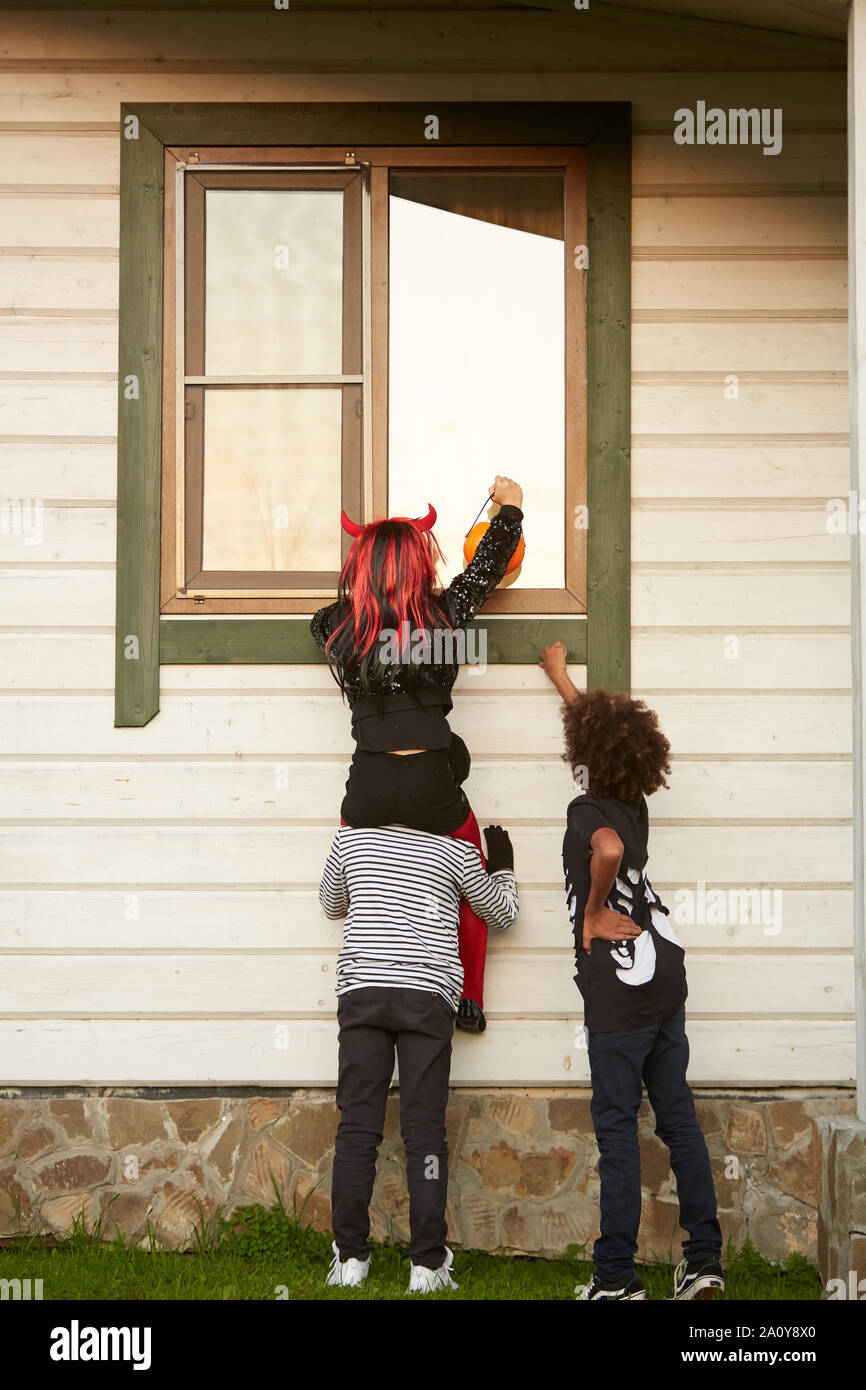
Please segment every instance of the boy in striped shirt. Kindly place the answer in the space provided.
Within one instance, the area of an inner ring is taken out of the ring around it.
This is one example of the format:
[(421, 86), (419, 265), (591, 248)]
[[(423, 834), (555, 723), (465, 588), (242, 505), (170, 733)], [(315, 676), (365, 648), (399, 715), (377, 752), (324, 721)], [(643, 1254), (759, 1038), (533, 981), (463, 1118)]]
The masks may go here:
[(476, 847), (465, 841), (395, 825), (372, 828), (341, 827), (334, 838), (321, 881), (319, 900), (327, 918), (345, 919), (343, 947), (337, 961), (339, 1059), (336, 1103), (341, 1115), (336, 1141), (332, 1183), (334, 1260), (326, 1282), (331, 1285), (360, 1285), (369, 1271), (369, 1209), (395, 1052), (399, 1063), (401, 1129), (405, 1147), (410, 1205), (411, 1254), (410, 1293), (457, 1287), (449, 1273), (454, 1257), (445, 1244), (448, 1152), (445, 1129), (452, 1037), (462, 990), (462, 968), (458, 945), (459, 903), (463, 897), (491, 928), (507, 929), (518, 913), (511, 841), (499, 825), (486, 828), (487, 870)]

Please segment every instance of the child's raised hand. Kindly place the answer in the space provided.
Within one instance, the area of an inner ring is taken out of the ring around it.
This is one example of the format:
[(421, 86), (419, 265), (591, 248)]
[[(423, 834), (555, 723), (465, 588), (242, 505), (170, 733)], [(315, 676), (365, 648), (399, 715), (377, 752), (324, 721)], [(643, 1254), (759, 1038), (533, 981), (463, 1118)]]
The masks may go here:
[(489, 494), (493, 502), (501, 506), (511, 505), (522, 509), (523, 494), (521, 486), (509, 477), (502, 475), (496, 475), (494, 484), (489, 488)]
[(567, 671), (567, 648), (560, 640), (545, 646), (539, 664), (551, 680), (556, 676), (566, 675)]

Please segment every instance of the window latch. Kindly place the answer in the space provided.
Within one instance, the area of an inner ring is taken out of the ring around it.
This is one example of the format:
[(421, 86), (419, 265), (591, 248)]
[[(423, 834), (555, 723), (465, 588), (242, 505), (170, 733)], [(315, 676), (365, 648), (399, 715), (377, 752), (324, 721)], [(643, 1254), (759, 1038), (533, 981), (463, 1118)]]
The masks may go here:
[(195, 406), (194, 401), (186, 400), (184, 404), (184, 418), (187, 420), (194, 418), (195, 410)]

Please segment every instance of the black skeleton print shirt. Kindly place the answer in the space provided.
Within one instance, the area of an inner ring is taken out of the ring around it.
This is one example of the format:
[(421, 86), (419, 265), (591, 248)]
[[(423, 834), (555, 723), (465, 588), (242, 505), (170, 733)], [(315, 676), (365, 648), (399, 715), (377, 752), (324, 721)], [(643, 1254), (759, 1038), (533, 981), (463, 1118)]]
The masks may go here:
[[(661, 1022), (685, 1002), (687, 989), (683, 949), (669, 923), (668, 911), (655, 893), (647, 876), (648, 812), (645, 799), (633, 804), (581, 793), (569, 804), (563, 850), (567, 903), (575, 941), (576, 982), (583, 997), (585, 1025), (589, 1032), (633, 1030)], [(605, 905), (630, 917), (642, 930), (635, 939), (613, 942), (593, 939), (591, 953), (582, 949), (583, 916), (591, 885), (590, 864), (592, 835), (601, 827), (612, 827), (625, 846), (617, 877)]]

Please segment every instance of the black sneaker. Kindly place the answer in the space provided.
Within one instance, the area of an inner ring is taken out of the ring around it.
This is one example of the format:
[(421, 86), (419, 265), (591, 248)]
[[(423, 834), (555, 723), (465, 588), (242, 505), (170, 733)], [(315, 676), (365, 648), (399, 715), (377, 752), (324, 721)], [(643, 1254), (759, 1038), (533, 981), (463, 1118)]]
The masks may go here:
[(677, 1266), (674, 1277), (674, 1300), (710, 1300), (722, 1297), (725, 1289), (725, 1283), (720, 1262), (716, 1259), (705, 1260), (683, 1261)]
[(476, 1001), (468, 998), (462, 998), (459, 1006), (456, 1021), (456, 1026), (465, 1031), (475, 1033), (483, 1033), (486, 1028), (486, 1020), (482, 1010)]
[(636, 1274), (625, 1284), (617, 1287), (601, 1285), (597, 1275), (593, 1274), (591, 1281), (588, 1285), (576, 1285), (575, 1292), (577, 1301), (624, 1300), (646, 1300), (645, 1288)]

